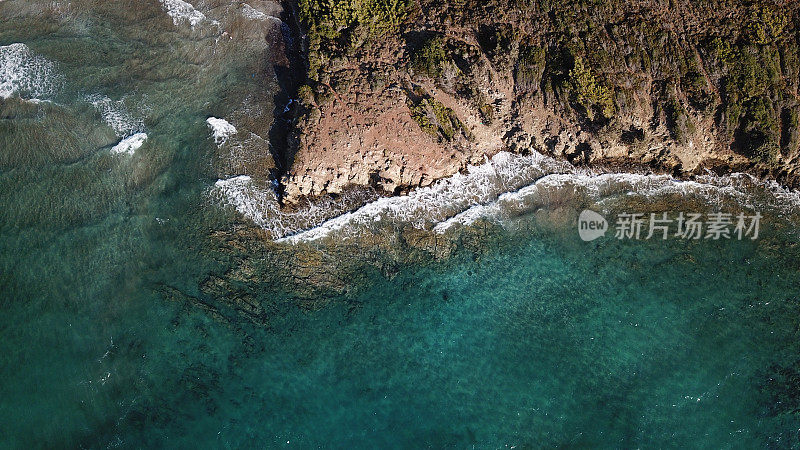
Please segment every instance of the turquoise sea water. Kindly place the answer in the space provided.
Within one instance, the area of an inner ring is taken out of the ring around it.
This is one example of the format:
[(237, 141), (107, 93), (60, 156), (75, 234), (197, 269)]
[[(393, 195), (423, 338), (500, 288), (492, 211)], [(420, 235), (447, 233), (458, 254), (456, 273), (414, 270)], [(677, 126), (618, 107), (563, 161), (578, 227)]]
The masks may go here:
[[(246, 319), (204, 286), (237, 263), (212, 236), (243, 221), (210, 194), (217, 179), (215, 144), (205, 121), (210, 116), (227, 117), (251, 91), (268, 99), (275, 85), (254, 74), (247, 54), (218, 57), (216, 31), (175, 26), (159, 3), (78, 4), (73, 12), (34, 10), (38, 2), (0, 2), (0, 47), (23, 42), (34, 57), (24, 66), (53, 82), (38, 93), (23, 85), (0, 103), (0, 409), (0, 447), (173, 448), (323, 447), (478, 448), (598, 447), (789, 448), (800, 445), (800, 275), (796, 228), (789, 218), (767, 220), (758, 241), (579, 241), (572, 222), (552, 227), (537, 218), (564, 205), (544, 205), (519, 228), (496, 228), (461, 242), (450, 258), (394, 265), (391, 272), (370, 269), (342, 295), (325, 294), (317, 308), (303, 308), (278, 280), (293, 267), (268, 266), (250, 291), (269, 317), (267, 326)], [(148, 140), (131, 155), (113, 154), (111, 148), (131, 132), (147, 132)], [(92, 101), (107, 97), (128, 124), (118, 133)], [(268, 262), (273, 252), (294, 253), (292, 245), (253, 248)]]

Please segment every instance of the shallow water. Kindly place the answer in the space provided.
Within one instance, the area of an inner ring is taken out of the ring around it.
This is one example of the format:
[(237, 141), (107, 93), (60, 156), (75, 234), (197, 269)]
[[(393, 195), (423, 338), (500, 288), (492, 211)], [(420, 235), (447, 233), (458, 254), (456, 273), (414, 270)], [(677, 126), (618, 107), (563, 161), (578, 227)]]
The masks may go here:
[[(45, 86), (15, 83), (0, 100), (0, 306), (0, 446), (7, 447), (390, 447), (602, 446), (607, 447), (794, 447), (799, 442), (800, 307), (795, 195), (738, 179), (715, 179), (699, 187), (651, 177), (603, 180), (589, 174), (543, 175), (567, 170), (557, 165), (511, 160), (508, 179), (486, 165), (475, 179), (461, 179), (400, 201), (383, 201), (334, 224), (281, 244), (243, 240), (220, 243), (216, 232), (255, 226), (220, 194), (218, 178), (264, 175), (251, 164), (220, 162), (221, 149), (236, 154), (242, 147), (219, 147), (207, 118), (228, 118), (243, 135), (248, 108), (271, 110), (277, 84), (269, 71), (253, 73), (270, 49), (230, 52), (221, 38), (235, 11), (218, 2), (202, 11), (206, 20), (175, 22), (160, 2), (71, 2), (0, 2), (0, 48), (14, 47), (14, 72)], [(759, 240), (580, 241), (574, 219), (585, 206), (601, 211), (762, 210), (766, 216)], [(311, 271), (327, 273), (368, 260), (358, 279), (346, 279), (340, 290), (313, 291), (299, 303), (296, 284), (280, 284), (298, 271), (282, 263), (309, 250), (342, 258)], [(318, 224), (345, 205), (318, 205), (299, 217), (277, 215), (266, 182), (247, 191), (265, 195), (254, 206), (270, 226), (292, 231)], [(453, 246), (446, 258), (406, 258), (409, 228), (423, 228)], [(111, 150), (136, 132), (148, 136), (131, 154)], [(242, 312), (250, 300), (262, 307), (265, 324)], [(244, 274), (215, 291), (208, 282), (229, 277), (233, 268)], [(229, 251), (236, 246), (260, 266)], [(383, 254), (372, 247), (376, 239), (384, 244)]]

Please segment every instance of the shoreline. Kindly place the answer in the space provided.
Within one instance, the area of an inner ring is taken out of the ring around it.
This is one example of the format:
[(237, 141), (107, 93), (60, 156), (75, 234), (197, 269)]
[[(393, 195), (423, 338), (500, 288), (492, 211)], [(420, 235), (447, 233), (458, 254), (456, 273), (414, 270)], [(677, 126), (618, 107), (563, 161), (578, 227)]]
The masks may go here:
[[(580, 24), (578, 19), (554, 20), (571, 11), (565, 6), (520, 8), (494, 17), (475, 1), (453, 7), (425, 1), (391, 12), (397, 16), (375, 18), (393, 23), (385, 28), (366, 29), (354, 21), (322, 34), (330, 18), (320, 9), (318, 16), (299, 13), (293, 1), (283, 5), (294, 13), (293, 40), (304, 44), (293, 48), (302, 63), (294, 65), (298, 88), (298, 109), (286, 148), (290, 163), (277, 175), (278, 195), (286, 208), (329, 195), (336, 197), (356, 186), (391, 197), (429, 186), (503, 151), (522, 154), (532, 149), (580, 167), (636, 173), (662, 173), (689, 180), (698, 175), (746, 172), (762, 179), (773, 179), (790, 189), (800, 187), (800, 119), (800, 107), (793, 102), (800, 84), (787, 81), (788, 64), (775, 66), (773, 52), (788, 53), (796, 45), (786, 38), (796, 28), (792, 21), (768, 40), (757, 40), (749, 25), (752, 14), (780, 14), (769, 10), (751, 11), (747, 5), (731, 5), (716, 9), (680, 1), (674, 7), (686, 14), (675, 14), (654, 1), (637, 4), (604, 4), (593, 13), (572, 11), (588, 23), (579, 41), (565, 24)], [(752, 109), (759, 99), (772, 99), (773, 107), (762, 114), (767, 122), (755, 122)], [(654, 16), (660, 19), (635, 33), (638, 15)], [(747, 92), (734, 81), (760, 86), (764, 92)], [(716, 34), (696, 25), (722, 22)], [(778, 71), (772, 75), (739, 73), (749, 69)], [(646, 39), (655, 37), (665, 41), (657, 45)], [(674, 30), (688, 33), (679, 39)], [(796, 13), (797, 4), (784, 14)], [(728, 39), (720, 44), (720, 33)]]
[[(626, 171), (613, 171), (609, 165), (599, 168), (591, 166), (579, 167), (539, 153), (523, 155), (501, 152), (481, 165), (471, 166), (465, 171), (401, 195), (383, 196), (364, 195), (364, 191), (346, 191), (336, 200), (324, 197), (309, 201), (306, 206), (288, 210), (264, 199), (266, 191), (251, 190), (252, 184), (237, 190), (220, 191), (222, 201), (235, 207), (242, 216), (255, 223), (256, 227), (269, 232), (276, 243), (288, 243), (311, 242), (346, 229), (351, 225), (355, 228), (367, 224), (391, 221), (398, 225), (407, 224), (420, 231), (442, 230), (445, 223), (455, 221), (475, 208), (482, 209), (500, 208), (495, 214), (502, 215), (501, 199), (538, 186), (552, 177), (562, 177), (564, 182), (585, 189), (594, 185), (619, 183), (612, 191), (621, 194), (657, 196), (665, 192), (678, 191), (708, 199), (710, 194), (704, 190), (720, 192), (732, 187), (736, 196), (750, 196), (756, 192), (744, 192), (751, 185), (759, 186), (764, 193), (773, 197), (789, 195), (796, 199), (783, 206), (789, 208), (800, 205), (800, 191), (787, 188), (773, 180), (756, 177), (750, 173), (740, 172), (718, 175), (710, 172), (683, 178), (638, 167), (628, 166)], [(641, 182), (655, 185), (656, 191), (649, 193), (636, 188)], [(782, 206), (776, 201), (761, 205), (766, 209), (778, 209)], [(589, 197), (581, 201), (595, 202), (601, 199)]]

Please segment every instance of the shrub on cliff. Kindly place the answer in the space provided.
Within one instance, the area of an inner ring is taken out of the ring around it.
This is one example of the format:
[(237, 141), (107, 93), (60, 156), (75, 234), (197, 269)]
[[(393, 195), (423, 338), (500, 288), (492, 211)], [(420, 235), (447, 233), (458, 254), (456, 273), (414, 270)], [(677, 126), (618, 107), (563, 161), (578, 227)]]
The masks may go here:
[(326, 39), (333, 40), (339, 38), (344, 30), (356, 24), (360, 24), (364, 26), (374, 35), (395, 31), (406, 17), (410, 4), (410, 0), (300, 0), (300, 16), (310, 33), (315, 33)]
[(763, 45), (767, 45), (779, 39), (783, 36), (784, 30), (788, 24), (788, 20), (786, 16), (780, 12), (764, 6), (752, 13), (750, 19), (748, 26), (751, 41), (756, 44)]
[(673, 139), (678, 142), (685, 143), (688, 139), (690, 135), (694, 133), (695, 129), (687, 114), (686, 110), (680, 102), (672, 96), (663, 105), (667, 127)]
[(705, 110), (711, 106), (715, 99), (713, 94), (709, 91), (709, 84), (703, 72), (702, 63), (694, 53), (692, 52), (682, 65), (681, 73), (680, 86), (686, 95), (693, 108), (700, 110)]
[(301, 20), (307, 32), (309, 56), (308, 69), (308, 77), (314, 80), (319, 80), (320, 72), (337, 52), (341, 53), (343, 49), (352, 51), (352, 45), (339, 41), (348, 39), (347, 30), (355, 30), (352, 37), (357, 40), (359, 45), (367, 39), (396, 31), (407, 16), (412, 0), (299, 0)]
[(545, 50), (536, 46), (527, 46), (520, 49), (519, 56), (514, 73), (517, 89), (527, 92), (534, 92), (538, 90), (545, 67)]
[(798, 111), (798, 106), (785, 107), (781, 112), (781, 140), (780, 145), (782, 154), (796, 154), (798, 147), (800, 144), (800, 114)]
[(714, 96), (708, 91), (708, 84), (705, 77), (697, 71), (690, 71), (681, 80), (681, 87), (686, 94), (692, 106), (699, 110), (706, 110), (714, 101)]
[(435, 79), (441, 76), (448, 58), (443, 41), (440, 37), (435, 37), (430, 39), (423, 44), (421, 48), (414, 53), (412, 63), (414, 69)]
[(315, 98), (313, 90), (310, 86), (306, 85), (302, 85), (298, 90), (298, 98), (304, 106), (309, 107), (315, 104)]
[(455, 139), (456, 135), (460, 133), (469, 139), (473, 138), (472, 137), (465, 125), (458, 118), (453, 110), (432, 98), (428, 97), (420, 99), (417, 104), (409, 103), (409, 107), (412, 118), (421, 128), (425, 132), (441, 141), (451, 142)]
[(362, 0), (357, 2), (357, 18), (359, 23), (363, 24), (374, 34), (380, 34), (392, 32), (396, 32), (401, 24), (406, 18), (410, 4), (410, 0)]
[(493, 64), (500, 66), (508, 62), (508, 56), (512, 48), (514, 40), (514, 30), (512, 26), (508, 24), (500, 24), (492, 26), (481, 26), (478, 31), (477, 38), (481, 47)]
[(599, 110), (604, 117), (609, 119), (613, 116), (614, 110), (613, 93), (609, 88), (601, 84), (589, 68), (584, 63), (581, 57), (575, 57), (574, 65), (569, 74), (571, 83), (575, 94), (577, 103), (583, 108), (589, 120), (594, 120), (594, 109)]
[(750, 100), (746, 105), (746, 111), (740, 127), (736, 133), (734, 147), (741, 153), (755, 161), (768, 165), (774, 164), (777, 160), (780, 152), (779, 144), (781, 135), (780, 124), (775, 106), (764, 97), (757, 97)]
[(780, 55), (775, 45), (755, 46), (751, 44), (725, 49), (724, 66), (727, 72), (722, 82), (724, 98), (724, 119), (723, 128), (733, 140), (733, 148), (738, 152), (759, 163), (770, 165), (776, 161), (780, 152), (781, 132), (780, 104), (784, 101), (780, 89), (784, 83), (781, 73)]
[(730, 42), (722, 39), (719, 37), (715, 37), (711, 43), (714, 54), (718, 60), (724, 64), (728, 64), (735, 60), (736, 56), (735, 52)]

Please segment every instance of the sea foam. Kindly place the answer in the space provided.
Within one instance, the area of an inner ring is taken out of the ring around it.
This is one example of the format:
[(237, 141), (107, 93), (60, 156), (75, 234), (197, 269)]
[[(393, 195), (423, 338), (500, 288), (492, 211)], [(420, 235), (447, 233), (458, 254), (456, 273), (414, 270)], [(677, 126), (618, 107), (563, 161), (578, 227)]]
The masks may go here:
[(230, 178), (218, 180), (212, 190), (212, 196), (224, 204), (234, 207), (239, 214), (271, 234), (275, 239), (297, 233), (303, 230), (311, 229), (348, 209), (348, 200), (342, 197), (338, 200), (326, 199), (307, 203), (292, 211), (285, 211), (281, 209), (276, 195), (271, 186), (262, 186), (247, 175), (242, 175)]
[(502, 222), (518, 214), (533, 210), (537, 207), (554, 203), (558, 201), (580, 197), (589, 201), (601, 203), (606, 200), (621, 196), (638, 196), (642, 198), (662, 198), (669, 195), (678, 195), (684, 199), (695, 198), (710, 206), (720, 208), (732, 204), (752, 210), (769, 210), (772, 214), (782, 215), (800, 210), (800, 192), (788, 190), (773, 181), (762, 181), (748, 174), (736, 173), (725, 176), (705, 175), (693, 180), (679, 180), (667, 175), (650, 175), (626, 173), (605, 173), (578, 172), (562, 174), (550, 174), (517, 191), (502, 193), (495, 202), (474, 206), (436, 225), (433, 230), (441, 234), (458, 225), (469, 225), (480, 219), (488, 219)]
[(357, 209), (334, 216), (327, 205), (321, 202), (291, 213), (282, 212), (272, 190), (257, 187), (248, 176), (218, 181), (215, 189), (224, 203), (233, 205), (241, 215), (271, 233), (276, 241), (293, 244), (318, 240), (335, 234), (342, 239), (391, 224), (402, 224), (443, 234), (454, 227), (468, 225), (480, 219), (487, 219), (502, 223), (542, 207), (560, 204), (574, 204), (578, 201), (598, 204), (637, 195), (648, 199), (677, 193), (683, 198), (696, 198), (712, 206), (721, 206), (732, 202), (747, 208), (767, 208), (776, 213), (800, 211), (800, 193), (784, 189), (774, 182), (763, 182), (749, 175), (737, 174), (721, 177), (709, 175), (697, 177), (695, 181), (679, 180), (667, 175), (651, 175), (624, 173), (600, 173), (585, 169), (579, 169), (565, 162), (534, 152), (526, 156), (501, 152), (481, 165), (468, 167), (467, 171), (439, 181), (428, 187), (417, 189), (405, 196), (380, 198)]
[(56, 71), (55, 64), (43, 57), (36, 55), (24, 43), (15, 43), (5, 46), (0, 46), (0, 98), (6, 99), (14, 95), (18, 95), (24, 99), (34, 101), (54, 96), (61, 88), (63, 84), (63, 79)]
[(101, 115), (103, 119), (114, 131), (119, 138), (126, 137), (143, 132), (145, 128), (143, 119), (135, 117), (129, 110), (124, 99), (115, 101), (105, 96), (95, 94), (87, 97), (86, 100), (92, 104)]
[(279, 241), (292, 243), (317, 240), (350, 227), (368, 226), (377, 222), (390, 221), (398, 223), (406, 223), (418, 229), (431, 229), (436, 225), (470, 208), (492, 202), (505, 192), (516, 190), (547, 173), (571, 170), (571, 165), (534, 152), (527, 156), (516, 155), (506, 152), (500, 152), (481, 166), (469, 166), (466, 173), (458, 173), (450, 177), (438, 181), (431, 186), (415, 190), (405, 196), (382, 198), (357, 210), (332, 219), (312, 229), (279, 239)]
[[(178, 26), (186, 21), (193, 28), (202, 22), (207, 20), (207, 17), (201, 12), (195, 9), (193, 5), (181, 0), (160, 0), (167, 13), (172, 18), (174, 26)], [(219, 24), (215, 21), (209, 21), (213, 24)]]
[(122, 140), (110, 150), (112, 154), (126, 154), (131, 155), (142, 146), (148, 137), (146, 133), (137, 133)]
[(250, 5), (245, 2), (242, 6), (242, 13), (243, 17), (253, 20), (273, 20), (282, 23), (281, 19), (272, 15), (267, 14), (254, 8)]
[(209, 117), (206, 121), (209, 127), (211, 128), (215, 142), (219, 146), (224, 145), (230, 137), (237, 133), (237, 129), (227, 121), (223, 119), (213, 117)]
[(461, 174), (442, 180), (430, 187), (416, 190), (406, 196), (380, 199), (357, 210), (331, 219), (314, 228), (278, 239), (279, 242), (293, 243), (314, 241), (339, 232), (344, 239), (351, 232), (356, 234), (377, 222), (390, 221), (396, 224), (405, 223), (419, 229), (431, 229), (438, 233), (444, 233), (456, 226), (469, 225), (480, 219), (487, 219), (502, 223), (518, 215), (534, 211), (539, 207), (574, 201), (578, 199), (601, 203), (622, 196), (638, 196), (652, 198), (678, 193), (682, 198), (695, 197), (712, 206), (721, 206), (730, 202), (751, 209), (768, 209), (774, 213), (796, 213), (800, 208), (800, 193), (782, 188), (776, 182), (763, 182), (749, 175), (737, 174), (721, 177), (711, 175), (698, 177), (695, 181), (679, 180), (667, 175), (649, 175), (625, 173), (598, 173), (588, 170), (581, 170), (537, 153), (531, 157), (500, 153), (484, 165), (470, 168), (467, 174)]

